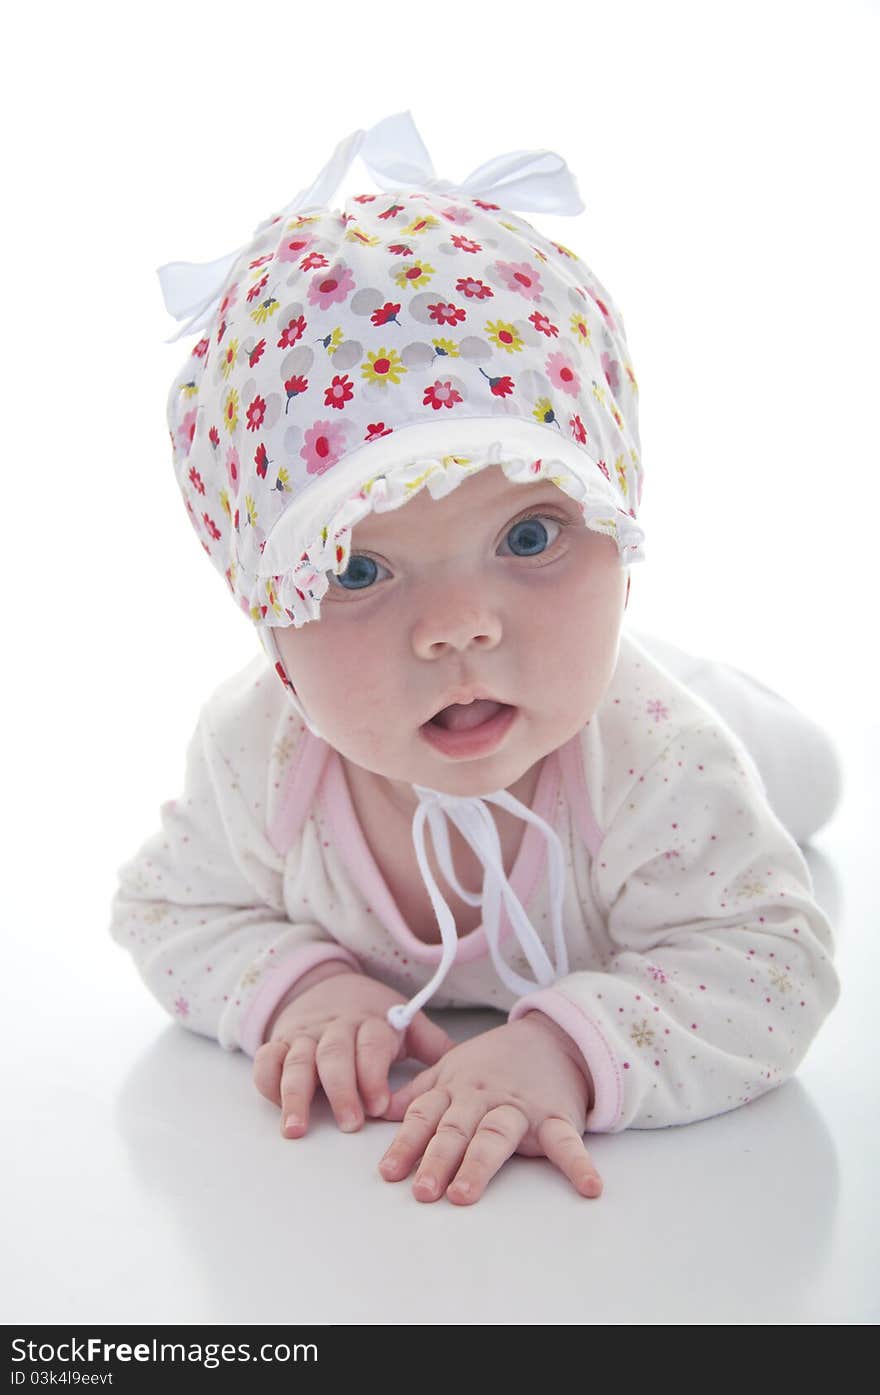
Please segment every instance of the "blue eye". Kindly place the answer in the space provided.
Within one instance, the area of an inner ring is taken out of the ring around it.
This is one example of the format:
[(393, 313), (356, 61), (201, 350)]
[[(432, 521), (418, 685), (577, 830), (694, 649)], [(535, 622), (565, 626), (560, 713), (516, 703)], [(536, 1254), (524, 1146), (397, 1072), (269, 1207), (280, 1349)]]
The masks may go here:
[(539, 555), (554, 539), (548, 539), (547, 532), (541, 519), (544, 518), (560, 529), (564, 526), (547, 514), (540, 516), (530, 516), (520, 520), (512, 526), (507, 535), (508, 539), (516, 537), (519, 545), (524, 547), (528, 551), (514, 553), (520, 556), (530, 556)]
[(340, 574), (328, 573), (330, 585), (338, 585), (347, 590), (363, 590), (368, 588), (376, 579), (378, 564), (375, 560), (363, 554), (351, 554), (348, 566), (344, 572)]

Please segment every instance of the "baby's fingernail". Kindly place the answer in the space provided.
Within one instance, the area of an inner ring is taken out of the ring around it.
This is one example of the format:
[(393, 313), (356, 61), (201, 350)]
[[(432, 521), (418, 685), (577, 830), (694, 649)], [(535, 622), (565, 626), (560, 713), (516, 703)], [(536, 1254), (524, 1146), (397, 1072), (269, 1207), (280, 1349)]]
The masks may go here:
[(374, 1114), (381, 1114), (388, 1108), (389, 1098), (387, 1091), (376, 1097), (373, 1108)]
[(349, 1112), (342, 1115), (340, 1122), (340, 1127), (345, 1131), (352, 1131), (358, 1128), (359, 1122), (357, 1115)]
[(286, 1130), (294, 1130), (302, 1127), (303, 1121), (300, 1117), (294, 1114), (290, 1114), (287, 1118), (284, 1126)]

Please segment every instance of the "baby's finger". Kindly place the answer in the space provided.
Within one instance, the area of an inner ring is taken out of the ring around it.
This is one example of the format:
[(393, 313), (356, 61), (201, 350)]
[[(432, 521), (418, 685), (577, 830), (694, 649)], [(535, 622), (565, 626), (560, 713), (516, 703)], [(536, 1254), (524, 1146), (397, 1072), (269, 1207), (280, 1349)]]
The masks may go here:
[(363, 1125), (364, 1119), (357, 1087), (355, 1060), (356, 1023), (350, 1021), (336, 1020), (329, 1025), (323, 1033), (317, 1047), (316, 1062), (320, 1079), (340, 1129), (347, 1132), (357, 1130)]
[(572, 1182), (580, 1194), (592, 1198), (598, 1197), (603, 1192), (603, 1183), (583, 1142), (582, 1137), (567, 1120), (557, 1117), (547, 1117), (537, 1129), (537, 1138), (546, 1155)]
[(419, 1073), (408, 1083), (392, 1094), (389, 1104), (381, 1117), (394, 1123), (402, 1120), (407, 1109), (414, 1099), (433, 1087), (437, 1076), (437, 1070), (435, 1066)]
[(378, 1017), (370, 1017), (362, 1021), (357, 1029), (355, 1056), (358, 1084), (368, 1112), (374, 1115), (381, 1115), (389, 1102), (388, 1071), (399, 1050), (399, 1035), (388, 1022)]
[(410, 1110), (394, 1140), (379, 1163), (379, 1170), (386, 1181), (397, 1181), (408, 1175), (414, 1162), (422, 1156), (440, 1121), (450, 1105), (450, 1095), (445, 1089), (438, 1088), (425, 1094)]
[(412, 1020), (405, 1035), (407, 1054), (430, 1066), (435, 1064), (449, 1050), (456, 1045), (455, 1041), (440, 1027), (432, 1022), (421, 1010)]
[(490, 1110), (484, 1115), (468, 1145), (460, 1166), (446, 1193), (449, 1200), (458, 1204), (471, 1204), (480, 1198), (489, 1182), (516, 1150), (529, 1128), (529, 1122), (525, 1114), (514, 1105), (503, 1105)]
[(265, 1098), (277, 1106), (281, 1103), (280, 1082), (283, 1060), (290, 1046), (284, 1041), (276, 1040), (263, 1043), (257, 1050), (253, 1059), (252, 1077), (256, 1088)]
[(308, 1128), (310, 1106), (317, 1084), (315, 1065), (316, 1041), (306, 1034), (298, 1034), (287, 1051), (282, 1070), (280, 1084), (282, 1132), (286, 1137), (302, 1136)]

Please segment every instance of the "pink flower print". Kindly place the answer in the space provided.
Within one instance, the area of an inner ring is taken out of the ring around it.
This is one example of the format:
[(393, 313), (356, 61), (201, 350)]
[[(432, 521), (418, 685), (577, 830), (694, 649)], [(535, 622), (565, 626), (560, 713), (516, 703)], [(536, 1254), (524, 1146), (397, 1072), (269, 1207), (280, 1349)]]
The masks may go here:
[(279, 262), (295, 262), (306, 253), (316, 240), (314, 234), (300, 231), (294, 231), (283, 237), (278, 247), (277, 256)]
[(483, 250), (481, 244), (458, 234), (454, 234), (451, 239), (452, 243), (458, 250), (469, 253), (475, 253)]
[(263, 424), (266, 413), (266, 400), (258, 394), (251, 401), (246, 410), (247, 425), (246, 430), (253, 431), (259, 430)]
[(262, 256), (252, 260), (248, 264), (248, 269), (252, 270), (257, 269), (261, 266), (266, 264), (272, 260), (275, 254), (271, 252), (265, 254)]
[(200, 358), (204, 358), (207, 352), (209, 345), (209, 338), (202, 338), (194, 347), (191, 355)]
[(321, 474), (334, 465), (346, 449), (346, 429), (343, 423), (333, 423), (327, 420), (317, 420), (305, 433), (304, 444), (299, 455), (306, 461), (308, 474)]
[(195, 490), (199, 493), (205, 495), (205, 487), (201, 476), (194, 466), (190, 469), (188, 477)]
[(220, 303), (217, 313), (218, 320), (222, 322), (225, 318), (228, 311), (235, 304), (237, 299), (238, 283), (236, 282), (230, 287)]
[(347, 374), (334, 376), (331, 385), (325, 389), (324, 405), (342, 410), (348, 401), (353, 399), (353, 385)]
[(221, 533), (214, 521), (210, 518), (208, 514), (204, 512), (202, 519), (205, 526), (210, 535), (215, 540), (219, 540)]
[(182, 1017), (188, 1016), (189, 1012), (189, 1005), (187, 1000), (183, 997), (179, 997), (175, 1000), (174, 1009), (177, 1014)]
[(438, 302), (427, 307), (431, 317), (435, 323), (456, 325), (466, 320), (466, 312), (463, 308), (457, 307), (451, 303)]
[(498, 261), (495, 265), (498, 275), (510, 291), (517, 292), (526, 299), (532, 301), (538, 300), (542, 297), (543, 287), (539, 274), (526, 262), (519, 263)]
[(588, 286), (587, 291), (606, 319), (612, 326), (615, 324), (608, 308), (604, 303)]
[(601, 355), (601, 361), (606, 380), (611, 390), (615, 397), (619, 395), (620, 387), (620, 367), (619, 362), (611, 357), (607, 351), (603, 351)]
[(649, 716), (653, 716), (657, 722), (665, 719), (669, 717), (669, 710), (659, 699), (649, 701), (646, 705), (646, 711)]
[(383, 306), (373, 312), (370, 317), (372, 324), (377, 327), (381, 327), (391, 322), (399, 324), (397, 316), (401, 308), (401, 304), (386, 302)]
[(538, 331), (544, 334), (549, 338), (558, 336), (559, 330), (543, 312), (535, 311), (528, 317), (530, 321)]
[(479, 279), (466, 277), (457, 279), (455, 288), (457, 293), (468, 298), (475, 298), (481, 300), (494, 297), (494, 291), (487, 285)]
[(577, 442), (582, 445), (586, 443), (587, 439), (587, 432), (579, 415), (575, 413), (570, 420), (569, 426), (572, 435)]
[(303, 271), (307, 271), (328, 266), (330, 261), (323, 254), (316, 252), (311, 252), (301, 261), (300, 268)]
[(463, 400), (460, 394), (452, 387), (450, 382), (442, 383), (439, 380), (426, 388), (423, 400), (423, 405), (430, 404), (435, 411), (444, 406), (451, 409), (455, 403), (459, 403)]
[(177, 445), (183, 452), (184, 456), (189, 456), (195, 431), (197, 415), (197, 408), (193, 407), (183, 416), (176, 430)]
[(240, 482), (239, 456), (236, 446), (231, 446), (227, 452), (226, 461), (226, 472), (230, 490), (233, 496), (237, 496)]
[(309, 283), (308, 296), (310, 304), (318, 306), (324, 312), (336, 303), (344, 303), (355, 288), (355, 282), (351, 270), (342, 262), (337, 262), (329, 270), (314, 277)]
[(557, 352), (548, 356), (546, 363), (546, 369), (552, 384), (570, 395), (575, 396), (579, 393), (581, 385), (579, 376), (572, 360), (565, 353)]
[(304, 316), (300, 315), (291, 319), (281, 332), (277, 344), (277, 348), (289, 348), (297, 343), (305, 331), (307, 324)]

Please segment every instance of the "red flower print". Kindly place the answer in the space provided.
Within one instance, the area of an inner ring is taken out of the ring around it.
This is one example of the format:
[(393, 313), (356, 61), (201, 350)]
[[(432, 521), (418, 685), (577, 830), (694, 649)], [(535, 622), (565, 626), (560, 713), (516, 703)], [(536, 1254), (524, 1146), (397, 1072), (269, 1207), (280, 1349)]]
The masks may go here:
[(290, 689), (295, 694), (295, 689), (287, 676), (282, 664), (278, 661), (275, 666), (275, 670), (285, 687)]
[(598, 469), (603, 473), (610, 483), (611, 479), (610, 472), (603, 458), (596, 463)]
[(220, 530), (206, 512), (202, 516), (203, 521), (208, 532), (214, 540), (218, 540), (221, 536)]
[(586, 443), (587, 437), (587, 432), (579, 415), (575, 414), (570, 419), (569, 425), (572, 436), (582, 445)]
[(266, 478), (268, 462), (268, 454), (264, 443), (261, 441), (254, 455), (255, 463), (258, 476), (262, 479)]
[(277, 342), (277, 348), (287, 348), (296, 344), (302, 336), (305, 331), (307, 324), (304, 316), (300, 315), (291, 319), (282, 331)]
[(442, 383), (438, 381), (426, 388), (423, 400), (423, 405), (430, 404), (435, 411), (444, 406), (451, 409), (456, 402), (460, 403), (463, 399), (457, 391), (451, 387), (451, 382)]
[(267, 263), (272, 260), (275, 254), (273, 253), (267, 253), (262, 256), (252, 260), (248, 265), (248, 269), (254, 270)]
[(434, 323), (455, 325), (462, 322), (466, 319), (466, 311), (449, 303), (440, 302), (427, 306)]
[(240, 520), (239, 515), (239, 510), (237, 507), (234, 514), (234, 530), (239, 533), (239, 524)]
[(209, 338), (202, 338), (194, 347), (192, 351), (192, 356), (203, 358), (207, 352), (209, 345)]
[(542, 297), (543, 287), (538, 272), (526, 262), (509, 262), (499, 261), (494, 264), (499, 276), (510, 291), (516, 292), (528, 300), (538, 300)]
[(374, 201), (379, 196), (374, 194), (361, 194), (363, 195), (353, 196), (353, 201), (364, 204)]
[(468, 298), (476, 298), (481, 299), (494, 297), (494, 291), (487, 285), (478, 279), (464, 277), (457, 280), (455, 289), (458, 293)]
[(291, 399), (304, 392), (308, 389), (308, 379), (300, 375), (295, 375), (284, 382), (284, 386), (288, 399), (285, 408), (285, 415)]
[(263, 423), (266, 412), (266, 402), (261, 396), (256, 395), (246, 409), (247, 425), (247, 430), (252, 431), (258, 430)]
[(300, 264), (300, 269), (306, 271), (328, 266), (329, 264), (328, 260), (323, 254), (316, 252), (312, 252), (305, 257)]
[(508, 376), (498, 377), (489, 377), (481, 367), (479, 371), (487, 380), (493, 395), (504, 398), (509, 395), (514, 389), (513, 379)]
[(395, 255), (409, 256), (413, 255), (413, 250), (408, 244), (390, 244), (388, 250)]
[(355, 282), (351, 269), (342, 262), (337, 262), (328, 270), (313, 277), (309, 284), (307, 295), (310, 304), (318, 306), (321, 311), (327, 311), (333, 304), (344, 303), (355, 288)]
[(459, 250), (469, 253), (475, 253), (483, 250), (481, 244), (458, 234), (454, 234), (451, 239), (452, 244)]
[(394, 304), (387, 301), (382, 307), (374, 311), (370, 317), (371, 321), (376, 327), (380, 327), (392, 321), (399, 324), (397, 316), (401, 308), (400, 303)]
[(235, 304), (238, 287), (238, 283), (234, 283), (228, 290), (226, 294), (221, 301), (217, 314), (219, 320), (223, 320), (228, 310)]
[(198, 493), (205, 495), (205, 486), (199, 473), (194, 466), (190, 469), (189, 476), (189, 480)]
[(538, 331), (543, 333), (548, 337), (556, 337), (559, 332), (558, 327), (553, 324), (546, 315), (539, 311), (535, 311), (528, 317), (530, 321)]
[(391, 204), (388, 208), (380, 212), (378, 216), (381, 220), (386, 220), (390, 218), (395, 218), (404, 210), (404, 205), (400, 204)]
[(264, 352), (266, 345), (266, 340), (262, 338), (249, 353), (249, 367), (253, 368), (258, 363)]
[(344, 409), (346, 403), (353, 399), (353, 385), (347, 374), (334, 376), (331, 385), (325, 389), (324, 406), (340, 409)]
[(391, 434), (391, 428), (386, 427), (383, 422), (373, 424), (368, 424), (367, 433), (365, 437), (365, 441), (370, 441)]
[(605, 318), (613, 325), (614, 321), (607, 307), (599, 297), (595, 295), (587, 286), (587, 290), (591, 297), (599, 308)]
[(209, 430), (208, 435), (210, 443), (215, 450), (219, 445), (220, 441), (219, 432), (216, 426), (212, 425)]
[(476, 206), (486, 211), (500, 211), (500, 206), (483, 201), (477, 198), (472, 200)]
[(249, 290), (246, 298), (248, 303), (253, 303), (253, 301), (259, 299), (262, 291), (265, 287), (268, 281), (268, 275), (265, 275), (253, 286)]

